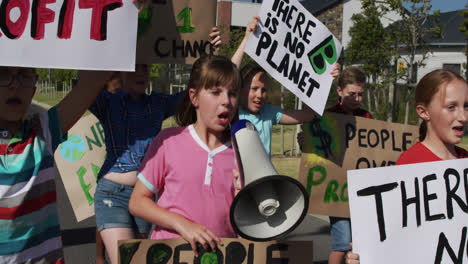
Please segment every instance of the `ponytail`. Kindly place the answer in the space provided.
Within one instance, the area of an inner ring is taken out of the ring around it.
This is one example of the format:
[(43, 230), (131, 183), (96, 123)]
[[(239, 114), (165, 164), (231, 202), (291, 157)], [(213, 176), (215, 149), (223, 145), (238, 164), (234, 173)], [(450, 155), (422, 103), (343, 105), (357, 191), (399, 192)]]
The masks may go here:
[(421, 142), (425, 139), (427, 132), (427, 125), (426, 121), (424, 121), (420, 124), (419, 131), (419, 141)]

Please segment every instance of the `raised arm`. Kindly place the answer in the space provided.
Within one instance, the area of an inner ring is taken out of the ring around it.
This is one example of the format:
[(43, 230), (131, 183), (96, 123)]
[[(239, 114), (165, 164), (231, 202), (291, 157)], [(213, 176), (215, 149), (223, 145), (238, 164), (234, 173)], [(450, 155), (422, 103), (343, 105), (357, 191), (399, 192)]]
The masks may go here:
[(104, 86), (107, 80), (111, 77), (112, 73), (111, 71), (79, 71), (78, 76), (78, 81), (76, 85), (66, 97), (58, 103), (57, 110), (62, 132), (65, 133), (76, 123), (93, 101), (97, 95)]
[(261, 17), (255, 16), (252, 20), (247, 26), (245, 35), (241, 43), (236, 51), (232, 57), (231, 60), (239, 69), (244, 55), (244, 51), (249, 37), (251, 33), (255, 33), (256, 29), (258, 25), (258, 20), (259, 22), (260, 18)]
[(293, 125), (302, 123), (310, 121), (316, 116), (316, 114), (313, 110), (306, 106), (301, 110), (283, 110), (283, 113), (281, 119), (279, 123), (285, 125)]

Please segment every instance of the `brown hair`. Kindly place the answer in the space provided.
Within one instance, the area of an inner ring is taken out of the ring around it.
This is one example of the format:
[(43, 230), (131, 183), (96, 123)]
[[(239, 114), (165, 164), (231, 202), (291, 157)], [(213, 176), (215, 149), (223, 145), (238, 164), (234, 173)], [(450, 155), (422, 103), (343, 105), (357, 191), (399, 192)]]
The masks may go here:
[(338, 79), (338, 86), (342, 89), (344, 89), (346, 85), (351, 84), (360, 84), (364, 85), (366, 81), (366, 76), (364, 72), (359, 68), (357, 67), (352, 66), (345, 68), (340, 75)]
[[(227, 58), (222, 56), (210, 55), (199, 58), (193, 65), (190, 77), (188, 84), (188, 88), (195, 88), (197, 95), (201, 88), (207, 89), (216, 86), (231, 84), (235, 91), (239, 92), (241, 85), (241, 78), (237, 67)], [(195, 123), (197, 119), (196, 110), (191, 102), (188, 89), (187, 90), (175, 116), (177, 124), (181, 126), (186, 126)]]
[[(461, 76), (454, 72), (447, 70), (439, 69), (431, 72), (427, 74), (421, 79), (417, 85), (415, 93), (415, 99), (416, 105), (420, 105), (427, 106), (429, 105), (434, 95), (441, 89), (445, 89), (448, 83), (454, 80), (460, 80), (465, 81)], [(420, 126), (419, 131), (419, 140), (422, 141), (425, 139), (427, 132), (427, 125), (425, 121), (423, 121)]]
[(250, 83), (252, 79), (257, 73), (261, 72), (265, 74), (266, 76), (266, 71), (261, 67), (257, 65), (253, 64), (248, 64), (244, 66), (243, 66), (240, 71), (242, 78), (242, 83), (243, 87)]

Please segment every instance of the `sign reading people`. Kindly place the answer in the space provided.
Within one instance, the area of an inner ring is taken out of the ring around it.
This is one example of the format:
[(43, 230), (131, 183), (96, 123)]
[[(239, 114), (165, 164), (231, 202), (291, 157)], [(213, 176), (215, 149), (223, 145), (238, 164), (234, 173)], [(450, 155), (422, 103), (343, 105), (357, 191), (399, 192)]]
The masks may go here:
[(319, 117), (304, 125), (305, 146), (303, 148), (299, 174), (299, 181), (305, 185), (310, 198), (308, 213), (344, 217), (349, 217), (348, 188), (346, 177), (347, 170), (380, 167), (394, 165), (401, 153), (409, 148), (417, 141), (418, 127), (414, 126), (392, 123), (365, 118), (333, 113), (326, 113), (323, 117)]
[(468, 159), (463, 159), (433, 162), (360, 170), (348, 171), (348, 178), (353, 244), (353, 251), (360, 253), (360, 263), (365, 264), (380, 263), (384, 264), (397, 263), (468, 263), (467, 229), (468, 223)]
[(267, 0), (262, 3), (259, 15), (261, 19), (256, 32), (249, 37), (245, 52), (261, 66), (274, 78), (297, 96), (316, 112), (321, 115), (323, 113), (333, 79), (330, 73), (338, 59), (342, 48), (340, 43), (320, 21), (314, 17), (296, 0)]
[(312, 258), (313, 246), (312, 241), (281, 241), (255, 242), (242, 239), (221, 239), (224, 245), (217, 248), (216, 252), (204, 250), (200, 245), (199, 250), (199, 257), (195, 257), (191, 246), (183, 239), (180, 238), (176, 239), (154, 240), (129, 240), (119, 241), (119, 263), (126, 264), (148, 263), (169, 264), (248, 264), (272, 264), (281, 263), (296, 264), (311, 263)]
[(137, 47), (137, 63), (168, 63), (191, 64), (202, 55), (213, 54), (214, 50), (209, 41), (209, 33), (216, 23), (216, 10), (217, 2), (213, 0), (153, 0), (151, 5), (142, 12), (139, 16), (139, 34)]
[(19, 66), (53, 68), (86, 69), (106, 69), (128, 71), (134, 71), (135, 58), (137, 19), (137, 7), (129, 0), (0, 0), (0, 65), (7, 66)]
[(104, 137), (104, 131), (100, 123), (94, 115), (90, 114), (80, 119), (68, 132), (68, 140), (62, 143), (57, 149), (54, 156), (58, 170), (64, 184), (65, 189), (78, 222), (94, 215), (94, 194), (97, 184), (97, 177), (105, 158), (106, 152)]

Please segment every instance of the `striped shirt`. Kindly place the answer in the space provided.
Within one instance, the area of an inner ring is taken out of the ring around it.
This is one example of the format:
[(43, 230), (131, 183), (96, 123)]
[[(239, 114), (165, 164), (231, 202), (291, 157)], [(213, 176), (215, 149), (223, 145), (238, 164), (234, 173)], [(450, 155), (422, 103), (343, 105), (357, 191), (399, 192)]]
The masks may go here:
[(57, 110), (54, 106), (49, 111), (38, 114), (32, 118), (24, 120), (17, 134), (13, 136), (0, 138), (0, 263), (64, 263), (61, 236), (56, 201), (56, 189), (54, 179), (55, 173), (53, 153), (59, 144), (64, 140), (58, 118)]

